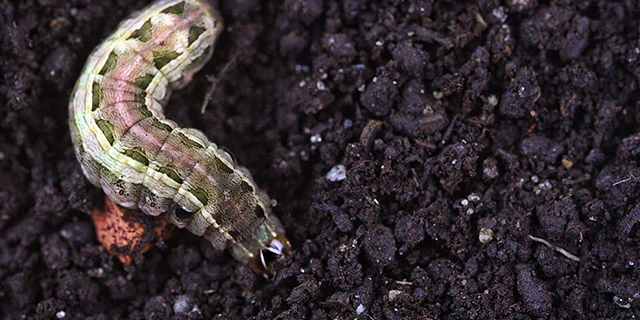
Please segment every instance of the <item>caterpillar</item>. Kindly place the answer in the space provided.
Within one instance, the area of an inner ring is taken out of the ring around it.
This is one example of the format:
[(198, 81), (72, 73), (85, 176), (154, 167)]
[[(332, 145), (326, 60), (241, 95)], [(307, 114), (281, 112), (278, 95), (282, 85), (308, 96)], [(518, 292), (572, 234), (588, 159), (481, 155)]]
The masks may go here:
[(291, 245), (279, 220), (272, 211), (270, 198), (257, 187), (249, 171), (236, 163), (230, 155), (207, 138), (204, 133), (196, 129), (179, 127), (175, 122), (165, 118), (163, 111), (172, 90), (184, 87), (212, 56), (215, 43), (223, 28), (222, 18), (217, 10), (204, 0), (158, 0), (122, 21), (117, 29), (91, 53), (71, 94), (69, 108), (69, 125), (75, 153), (83, 172), (90, 182), (104, 191), (115, 203), (127, 208), (138, 208), (147, 215), (164, 215), (179, 228), (186, 228), (196, 235), (203, 236), (218, 250), (228, 249), (235, 259), (249, 264), (251, 268), (266, 278), (273, 277), (291, 252)]

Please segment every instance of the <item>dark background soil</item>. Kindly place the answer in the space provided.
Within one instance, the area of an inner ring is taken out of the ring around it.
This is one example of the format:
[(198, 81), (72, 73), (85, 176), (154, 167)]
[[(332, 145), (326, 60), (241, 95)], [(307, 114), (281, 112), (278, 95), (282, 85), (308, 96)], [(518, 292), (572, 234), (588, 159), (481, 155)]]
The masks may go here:
[[(272, 281), (266, 281), (225, 253), (214, 252), (207, 242), (182, 229), (127, 268), (98, 244), (89, 212), (100, 205), (101, 191), (87, 183), (73, 155), (67, 124), (68, 95), (90, 51), (125, 17), (148, 1), (0, 1), (0, 245), (0, 311), (3, 319), (49, 319), (64, 315), (65, 319), (354, 319), (437, 319), (632, 318), (640, 313), (640, 202), (640, 112), (638, 82), (640, 75), (640, 6), (637, 1), (506, 0), (446, 1), (286, 0), (282, 1), (224, 0), (219, 3), (227, 27), (211, 61), (188, 87), (172, 96), (167, 113), (182, 125), (202, 129), (214, 141), (229, 148), (254, 174), (258, 183), (278, 201), (276, 209), (295, 248), (293, 263)], [(219, 75), (226, 65), (204, 116), (198, 110), (209, 84), (204, 75)], [(346, 180), (328, 182), (326, 174), (339, 163), (346, 167)], [(581, 258), (577, 262), (528, 236), (540, 238)]]

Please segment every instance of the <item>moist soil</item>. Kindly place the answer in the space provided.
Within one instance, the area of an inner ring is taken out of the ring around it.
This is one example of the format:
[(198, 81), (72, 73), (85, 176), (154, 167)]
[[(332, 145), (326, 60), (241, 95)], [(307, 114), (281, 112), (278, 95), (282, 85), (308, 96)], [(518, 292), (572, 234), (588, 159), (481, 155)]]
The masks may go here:
[[(202, 129), (212, 141), (227, 147), (253, 173), (258, 184), (277, 201), (276, 210), (295, 249), (289, 265), (272, 280), (265, 280), (224, 252), (215, 252), (207, 241), (178, 228), (168, 240), (155, 240), (155, 247), (126, 267), (98, 243), (90, 212), (102, 206), (102, 193), (85, 179), (74, 156), (67, 123), (69, 94), (89, 53), (125, 16), (146, 5), (147, 1), (4, 1), (0, 2), (0, 308), (1, 319), (549, 319), (635, 318), (640, 312), (640, 167), (640, 112), (638, 83), (640, 75), (640, 7), (637, 1), (506, 0), (446, 1), (286, 0), (282, 1), (224, 0), (217, 3), (227, 24), (211, 61), (182, 91), (174, 92), (167, 108), (167, 116), (183, 126)], [(213, 82), (210, 104), (203, 115), (199, 108)]]

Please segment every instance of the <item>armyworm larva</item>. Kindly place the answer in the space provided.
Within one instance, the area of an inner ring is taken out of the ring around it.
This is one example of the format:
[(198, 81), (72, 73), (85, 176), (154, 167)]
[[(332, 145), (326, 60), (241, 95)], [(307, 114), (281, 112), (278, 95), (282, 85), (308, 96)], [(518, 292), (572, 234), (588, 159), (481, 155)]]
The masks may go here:
[(231, 156), (209, 140), (201, 131), (190, 128), (179, 128), (176, 123), (165, 118), (163, 111), (172, 89), (184, 87), (210, 58), (216, 41), (224, 26), (220, 14), (205, 0), (160, 0), (135, 13), (120, 24), (114, 33), (98, 46), (89, 57), (71, 95), (69, 109), (70, 129), (76, 155), (87, 178), (95, 185), (101, 187), (113, 201), (124, 207), (137, 208), (150, 215), (166, 214), (171, 222), (209, 240), (214, 247), (221, 250), (227, 248), (236, 259), (249, 263), (252, 268), (265, 277), (272, 277), (291, 249), (279, 219), (272, 213), (268, 196), (258, 188), (248, 170), (235, 164)]

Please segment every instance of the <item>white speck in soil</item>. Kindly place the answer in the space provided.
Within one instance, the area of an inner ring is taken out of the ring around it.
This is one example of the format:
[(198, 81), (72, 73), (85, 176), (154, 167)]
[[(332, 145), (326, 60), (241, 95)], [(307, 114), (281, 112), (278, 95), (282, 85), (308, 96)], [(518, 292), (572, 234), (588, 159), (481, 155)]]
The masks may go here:
[(346, 178), (346, 169), (344, 165), (340, 164), (331, 168), (331, 169), (327, 174), (326, 176), (327, 180), (334, 182), (339, 181), (345, 180)]

